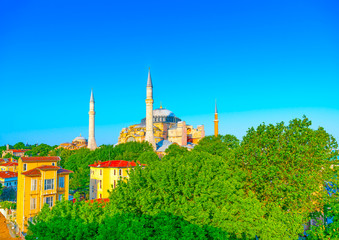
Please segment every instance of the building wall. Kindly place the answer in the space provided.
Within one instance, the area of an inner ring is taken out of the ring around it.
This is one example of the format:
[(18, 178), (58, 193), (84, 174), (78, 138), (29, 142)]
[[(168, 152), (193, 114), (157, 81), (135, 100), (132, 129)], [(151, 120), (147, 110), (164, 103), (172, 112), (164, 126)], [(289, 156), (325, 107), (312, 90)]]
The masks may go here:
[[(108, 190), (112, 190), (113, 188), (118, 187), (117, 186), (121, 176), (123, 180), (128, 178), (128, 168), (99, 168), (95, 167), (91, 167), (90, 170), (91, 170), (90, 179), (90, 200), (95, 199), (104, 198), (108, 198), (109, 194)], [(122, 173), (120, 177), (119, 172), (120, 169), (121, 169)], [(101, 189), (100, 186), (100, 180), (101, 182)], [(100, 169), (101, 171), (102, 174), (100, 174)]]
[[(26, 232), (27, 230), (26, 226), (29, 219), (34, 216), (40, 211), (44, 204), (45, 197), (53, 197), (53, 207), (61, 194), (64, 196), (66, 200), (68, 200), (69, 194), (69, 174), (57, 174), (57, 169), (53, 170), (41, 171), (41, 176), (26, 176), (21, 174), (23, 171), (23, 163), (20, 157), (19, 159), (18, 172), (17, 204), (17, 217), (16, 221), (21, 231)], [(27, 171), (43, 165), (52, 165), (54, 163), (56, 167), (57, 163), (58, 162), (37, 162), (27, 163)], [(44, 190), (45, 179), (54, 179), (54, 188), (50, 190)], [(64, 176), (64, 188), (59, 188), (59, 178)], [(37, 180), (36, 185), (36, 190), (32, 190), (32, 180)], [(35, 209), (31, 209), (31, 202), (34, 197), (35, 199)]]

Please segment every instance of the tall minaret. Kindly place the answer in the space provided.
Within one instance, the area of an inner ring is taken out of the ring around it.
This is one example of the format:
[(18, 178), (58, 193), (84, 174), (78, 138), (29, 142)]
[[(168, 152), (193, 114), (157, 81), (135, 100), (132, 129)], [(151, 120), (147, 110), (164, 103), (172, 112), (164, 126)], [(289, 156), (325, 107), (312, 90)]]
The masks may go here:
[(148, 77), (146, 91), (146, 131), (145, 140), (151, 143), (154, 149), (155, 149), (156, 145), (155, 144), (153, 129), (153, 87), (151, 77), (150, 70), (149, 68)]
[(217, 103), (216, 101), (215, 103), (215, 112), (214, 117), (215, 115), (214, 124), (214, 134), (216, 138), (218, 135), (218, 122), (219, 122), (218, 118)]
[(94, 150), (98, 147), (97, 146), (95, 139), (95, 117), (94, 102), (95, 104), (93, 93), (93, 89), (91, 92), (90, 104), (89, 119), (89, 132), (88, 143), (88, 147), (90, 150)]

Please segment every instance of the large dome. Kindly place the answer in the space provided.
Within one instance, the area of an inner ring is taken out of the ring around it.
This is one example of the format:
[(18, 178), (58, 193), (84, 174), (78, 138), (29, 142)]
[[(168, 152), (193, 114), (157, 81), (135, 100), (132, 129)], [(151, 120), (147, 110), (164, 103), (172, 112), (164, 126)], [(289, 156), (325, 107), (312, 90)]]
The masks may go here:
[[(156, 123), (176, 123), (182, 120), (178, 118), (177, 118), (173, 112), (167, 109), (160, 107), (161, 108), (154, 109), (153, 112), (153, 122)], [(143, 120), (142, 118), (141, 124), (145, 124), (146, 118), (144, 118)]]
[(83, 137), (82, 137), (80, 133), (80, 136), (76, 137), (72, 142), (86, 142), (87, 140)]
[(159, 109), (154, 109), (153, 112), (153, 117), (175, 117), (174, 113), (171, 111), (167, 109), (163, 108), (157, 108)]

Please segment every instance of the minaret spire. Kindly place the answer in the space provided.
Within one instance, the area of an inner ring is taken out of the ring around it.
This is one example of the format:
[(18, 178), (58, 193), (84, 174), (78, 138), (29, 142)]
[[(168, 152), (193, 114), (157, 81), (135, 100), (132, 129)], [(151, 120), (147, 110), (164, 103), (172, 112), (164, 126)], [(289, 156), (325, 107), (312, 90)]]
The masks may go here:
[(214, 117), (215, 115), (214, 124), (214, 134), (216, 138), (218, 135), (218, 121), (219, 123), (218, 116), (217, 106), (217, 102), (215, 99), (215, 112)]
[(87, 146), (90, 150), (94, 150), (98, 147), (97, 146), (95, 139), (95, 112), (94, 105), (95, 103), (93, 93), (93, 88), (91, 91), (90, 103), (89, 120), (89, 129), (88, 146)]
[(146, 101), (146, 131), (145, 140), (151, 143), (154, 149), (156, 148), (154, 137), (153, 128), (153, 88), (151, 76), (150, 72), (150, 68), (149, 68), (147, 84), (146, 89), (146, 98), (145, 103)]

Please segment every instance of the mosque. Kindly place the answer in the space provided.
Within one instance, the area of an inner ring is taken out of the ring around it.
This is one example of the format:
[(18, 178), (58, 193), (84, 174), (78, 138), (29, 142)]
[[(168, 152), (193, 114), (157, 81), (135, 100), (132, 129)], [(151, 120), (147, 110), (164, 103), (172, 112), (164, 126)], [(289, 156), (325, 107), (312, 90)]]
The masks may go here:
[(191, 125), (186, 124), (186, 122), (177, 117), (173, 112), (161, 106), (157, 109), (153, 109), (153, 87), (150, 70), (149, 69), (146, 90), (147, 95), (146, 98), (146, 116), (139, 124), (135, 124), (121, 130), (120, 135), (118, 140), (118, 144), (135, 141), (139, 142), (146, 141), (150, 142), (158, 153), (163, 153), (169, 145), (175, 143), (179, 145), (190, 149), (202, 139), (205, 135), (204, 126), (200, 125), (195, 128)]
[[(195, 128), (179, 118), (171, 111), (161, 106), (157, 109), (153, 109), (153, 87), (150, 70), (149, 69), (146, 90), (146, 117), (142, 119), (140, 123), (132, 125), (121, 130), (118, 140), (118, 144), (129, 142), (137, 142), (148, 141), (160, 156), (164, 154), (166, 149), (172, 144), (177, 144), (180, 146), (192, 149), (205, 135), (204, 125), (200, 125)], [(95, 139), (95, 116), (93, 91), (91, 91), (89, 118), (89, 136), (88, 140), (81, 136), (77, 137), (70, 143), (61, 143), (58, 148), (63, 148), (71, 150), (74, 150), (86, 147), (94, 151), (97, 147)], [(217, 107), (215, 104), (214, 133), (216, 137), (218, 134), (218, 118)]]

